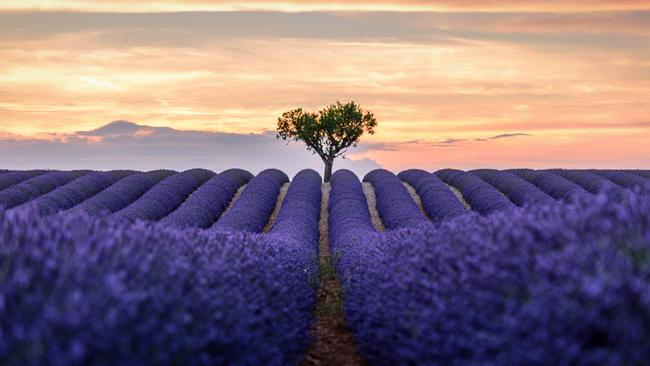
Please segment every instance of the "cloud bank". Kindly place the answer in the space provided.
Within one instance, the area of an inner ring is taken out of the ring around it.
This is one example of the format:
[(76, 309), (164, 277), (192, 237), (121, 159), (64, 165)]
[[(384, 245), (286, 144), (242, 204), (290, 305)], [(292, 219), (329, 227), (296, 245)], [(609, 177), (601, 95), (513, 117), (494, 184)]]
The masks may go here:
[[(163, 168), (181, 170), (199, 167), (219, 171), (235, 167), (245, 169), (255, 173), (267, 168), (278, 168), (292, 176), (302, 169), (311, 168), (322, 171), (322, 163), (319, 158), (309, 153), (298, 143), (288, 145), (276, 140), (273, 133), (257, 134), (241, 134), (203, 131), (181, 130), (165, 127), (152, 127), (125, 121), (115, 121), (96, 129), (66, 134), (42, 134), (36, 138), (23, 138), (13, 135), (0, 136), (0, 166), (9, 169), (49, 168), (54, 169), (79, 169), (84, 168), (102, 170), (119, 169), (150, 170)], [(335, 168), (347, 168), (362, 176), (367, 172), (380, 166), (372, 159), (344, 159), (335, 162)]]

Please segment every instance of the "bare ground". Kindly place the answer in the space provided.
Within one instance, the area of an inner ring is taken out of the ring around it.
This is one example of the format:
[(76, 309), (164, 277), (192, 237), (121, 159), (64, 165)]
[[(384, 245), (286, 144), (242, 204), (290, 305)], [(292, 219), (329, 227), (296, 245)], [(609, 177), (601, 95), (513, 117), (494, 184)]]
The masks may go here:
[(385, 229), (380, 217), (376, 208), (376, 198), (374, 189), (371, 183), (367, 182), (362, 183), (364, 194), (365, 194), (373, 225), (377, 231), (384, 231)]
[(267, 223), (263, 229), (263, 233), (269, 232), (272, 227), (281, 209), (282, 204), (287, 193), (290, 183), (284, 183), (281, 187), (279, 192), (273, 212), (271, 214)]
[(247, 185), (248, 184), (245, 184), (238, 188), (238, 189), (231, 199), (228, 206), (224, 211), (221, 216), (223, 216), (227, 211), (231, 209), (235, 202), (237, 201), (241, 194), (245, 189)]
[(428, 216), (424, 209), (422, 204), (421, 199), (414, 188), (409, 184), (405, 182), (403, 182), (404, 187), (405, 187), (415, 203), (424, 217), (428, 219)]
[(366, 363), (360, 355), (353, 335), (347, 325), (344, 313), (342, 288), (331, 260), (328, 236), (328, 211), (329, 193), (331, 189), (329, 182), (322, 185), (322, 197), (319, 227), (320, 232), (319, 249), (319, 286), (317, 294), (317, 302), (314, 322), (311, 331), (314, 341), (300, 365), (365, 365)]
[(452, 186), (448, 184), (446, 184), (451, 191), (455, 194), (457, 198), (463, 205), (466, 209), (470, 210), (472, 209), (470, 204), (465, 200), (462, 194), (459, 190)]

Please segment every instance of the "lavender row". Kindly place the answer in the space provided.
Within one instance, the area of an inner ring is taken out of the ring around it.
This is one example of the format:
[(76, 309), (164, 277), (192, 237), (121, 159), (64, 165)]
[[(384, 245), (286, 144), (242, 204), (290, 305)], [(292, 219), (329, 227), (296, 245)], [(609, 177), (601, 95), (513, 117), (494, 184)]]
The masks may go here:
[(38, 175), (30, 179), (28, 179), (9, 188), (0, 191), (0, 208), (9, 209), (34, 199), (52, 191), (57, 188), (91, 172), (89, 171), (55, 171), (44, 174)]
[[(625, 191), (618, 201), (608, 196), (579, 195), (573, 204), (557, 203), (504, 211), (489, 216), (463, 215), (438, 227), (424, 226), (416, 229), (402, 230), (374, 237), (361, 231), (353, 231), (334, 244), (342, 255), (338, 267), (345, 293), (346, 316), (364, 355), (372, 365), (420, 364), (443, 365), (488, 365), (504, 364), (527, 365), (642, 365), (650, 356), (650, 261), (650, 195)], [(349, 206), (333, 212), (337, 222), (344, 222), (357, 207)]]
[(605, 191), (620, 189), (621, 188), (611, 181), (599, 175), (587, 171), (559, 169), (550, 169), (549, 172), (556, 174), (580, 186), (592, 194), (596, 194)]
[(344, 251), (350, 240), (362, 239), (364, 235), (367, 235), (376, 232), (372, 222), (368, 207), (361, 183), (355, 174), (348, 170), (343, 169), (335, 172), (331, 177), (331, 190), (329, 198), (328, 207), (329, 217), (328, 215), (329, 235), (330, 245), (334, 251)]
[(169, 176), (145, 193), (138, 199), (125, 208), (113, 214), (114, 217), (121, 221), (132, 222), (136, 220), (157, 221), (168, 215), (181, 205), (187, 198), (187, 197), (206, 181), (216, 174), (212, 172), (204, 169), (193, 169)]
[(650, 178), (650, 170), (625, 170), (625, 172), (632, 174), (633, 174), (646, 178)]
[(237, 169), (232, 169), (223, 172), (213, 177), (196, 190), (181, 206), (169, 215), (160, 221), (160, 225), (167, 225), (180, 228), (187, 227), (207, 228), (214, 224), (225, 210), (240, 186), (247, 183), (252, 177), (252, 174), (246, 171)]
[(23, 205), (33, 205), (41, 215), (47, 215), (71, 208), (76, 205), (89, 198), (94, 196), (101, 191), (107, 188), (116, 182), (134, 173), (127, 171), (115, 171), (111, 172), (93, 172), (83, 176), (65, 185), (61, 186), (46, 194), (38, 198)]
[(353, 270), (359, 263), (363, 263), (374, 254), (370, 251), (381, 249), (373, 245), (377, 240), (380, 234), (375, 229), (372, 223), (371, 217), (361, 183), (355, 174), (348, 170), (338, 170), (332, 175), (330, 180), (331, 188), (328, 207), (328, 220), (330, 252), (335, 268), (344, 290), (344, 305), (345, 317), (355, 336), (357, 342), (362, 346), (360, 337), (363, 329), (371, 329), (370, 324), (374, 319), (363, 316), (364, 308), (367, 303), (364, 294), (352, 292), (355, 288), (354, 284), (359, 280)]
[(424, 209), (430, 220), (436, 223), (464, 214), (468, 212), (463, 205), (449, 188), (435, 175), (426, 171), (417, 169), (409, 169), (398, 174), (399, 178), (410, 185), (415, 189), (421, 200)]
[(251, 173), (245, 170), (236, 168), (232, 168), (221, 172), (220, 175), (226, 175), (233, 179), (239, 187), (240, 187), (248, 183), (253, 177)]
[(648, 179), (638, 175), (628, 173), (623, 171), (609, 170), (595, 170), (594, 173), (604, 177), (620, 186), (627, 188), (632, 188), (638, 186), (642, 186), (650, 184), (650, 179)]
[(45, 170), (31, 170), (29, 171), (22, 171), (8, 172), (0, 176), (0, 191), (8, 188), (27, 180), (49, 172)]
[(138, 199), (146, 192), (162, 180), (175, 173), (174, 171), (162, 170), (158, 170), (149, 172), (133, 174), (121, 180), (78, 205), (73, 209), (83, 211), (89, 214), (98, 215), (103, 213), (108, 214), (116, 212), (126, 207)]
[(234, 231), (261, 232), (268, 220), (276, 204), (277, 199), (281, 186), (289, 181), (287, 175), (281, 171), (276, 169), (268, 169), (261, 172), (250, 181), (240, 196), (234, 203), (210, 229), (220, 231)]
[[(160, 364), (209, 365), (278, 365), (297, 364), (309, 342), (308, 323), (314, 300), (311, 278), (315, 259), (313, 243), (289, 243), (280, 235), (267, 235), (170, 229), (144, 222), (125, 224), (105, 218), (89, 216), (80, 211), (41, 217), (34, 211), (21, 210), (13, 212), (0, 212), (0, 263), (4, 263), (0, 292), (0, 357), (3, 365), (137, 365)], [(313, 215), (313, 209), (295, 213)]]
[[(376, 245), (379, 235), (372, 223), (366, 200), (361, 183), (355, 174), (348, 170), (338, 170), (330, 177), (331, 189), (328, 209), (329, 217), (329, 238), (330, 250), (334, 265), (344, 290), (344, 303), (345, 317), (354, 334), (362, 352), (367, 355), (364, 335), (365, 330), (373, 331), (372, 323), (375, 319), (371, 316), (366, 316), (367, 297), (372, 292), (369, 288), (365, 291), (357, 291), (357, 286), (363, 279), (358, 276), (357, 270), (367, 265), (367, 261), (377, 255), (383, 250)], [(374, 291), (378, 292), (382, 288), (380, 284)], [(387, 278), (391, 273), (384, 273)]]
[(320, 175), (313, 170), (302, 170), (292, 180), (278, 215), (270, 231), (262, 236), (273, 246), (288, 253), (285, 264), (290, 270), (298, 271), (290, 275), (295, 278), (295, 283), (283, 290), (282, 296), (290, 297), (297, 306), (291, 313), (286, 314), (291, 317), (291, 330), (289, 334), (294, 338), (295, 356), (302, 356), (311, 342), (310, 330), (316, 298), (316, 292), (318, 277), (318, 257), (320, 208), (322, 196)]
[(513, 174), (504, 171), (500, 171), (492, 169), (479, 169), (470, 171), (489, 184), (495, 187), (505, 195), (513, 202), (519, 206), (548, 203), (553, 202), (553, 198), (532, 184)]
[(377, 209), (384, 225), (388, 229), (397, 229), (412, 226), (416, 226), (427, 221), (422, 214), (399, 178), (391, 172), (383, 169), (377, 169), (368, 173), (364, 178), (364, 182), (368, 182), (372, 184), (376, 195)]
[(463, 197), (471, 206), (473, 210), (481, 214), (486, 215), (502, 210), (516, 207), (513, 203), (495, 188), (474, 174), (454, 169), (444, 169), (436, 172), (436, 175), (446, 183), (455, 187), (462, 193)]
[[(287, 253), (283, 265), (290, 271), (296, 271), (290, 274), (294, 283), (288, 283), (282, 294), (277, 295), (290, 298), (293, 305), (293, 311), (288, 312), (284, 309), (278, 311), (291, 318), (285, 326), (285, 341), (295, 343), (286, 347), (292, 351), (288, 353), (288, 357), (295, 357), (294, 361), (300, 360), (311, 342), (310, 327), (312, 320), (316, 297), (316, 284), (314, 280), (318, 278), (318, 249), (320, 232), (319, 227), (320, 211), (322, 196), (320, 175), (315, 170), (307, 169), (299, 172), (292, 180), (278, 215), (272, 227), (268, 233), (262, 235), (265, 240), (269, 242), (269, 246)], [(284, 182), (283, 177), (279, 175), (280, 180)]]
[(320, 175), (315, 171), (311, 169), (305, 169), (296, 174), (291, 182), (285, 198), (282, 203), (281, 209), (268, 234), (271, 235), (278, 235), (288, 241), (291, 240), (298, 241), (302, 245), (306, 245), (316, 253), (319, 236), (319, 230), (320, 208), (322, 196), (321, 186), (322, 180)]
[(549, 172), (532, 170), (533, 169), (512, 169), (506, 171), (516, 175), (533, 184), (549, 195), (558, 200), (563, 200), (565, 201), (573, 199), (578, 195), (584, 195), (589, 193), (587, 191), (578, 185), (558, 175)]

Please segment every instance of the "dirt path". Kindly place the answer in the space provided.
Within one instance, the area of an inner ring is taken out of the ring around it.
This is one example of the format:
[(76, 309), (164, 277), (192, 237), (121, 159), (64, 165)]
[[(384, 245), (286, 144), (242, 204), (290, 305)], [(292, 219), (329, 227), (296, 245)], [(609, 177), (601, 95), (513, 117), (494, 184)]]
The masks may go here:
[(446, 184), (451, 191), (455, 194), (457, 198), (463, 205), (466, 209), (470, 210), (472, 209), (470, 204), (465, 200), (462, 194), (459, 190), (452, 186), (448, 184)]
[(322, 194), (321, 211), (319, 225), (320, 234), (319, 245), (319, 284), (315, 317), (311, 332), (314, 341), (310, 347), (301, 365), (340, 365), (345, 366), (364, 365), (365, 363), (359, 354), (354, 336), (346, 324), (346, 320), (344, 315), (342, 289), (331, 261), (328, 236), (328, 209), (329, 195), (331, 188), (327, 182), (322, 187)]
[(239, 198), (242, 193), (245, 189), (247, 185), (248, 184), (245, 184), (238, 188), (238, 189), (231, 199), (228, 206), (227, 207), (222, 213), (221, 216), (222, 216), (231, 209), (234, 204)]
[(367, 182), (362, 183), (364, 194), (365, 194), (373, 225), (377, 231), (384, 231), (385, 229), (377, 210), (376, 205), (376, 197), (374, 189), (371, 183)]
[(284, 183), (281, 187), (279, 192), (273, 212), (271, 214), (267, 223), (263, 229), (263, 233), (270, 231), (281, 209), (283, 201), (286, 196), (290, 183)]
[(403, 182), (404, 187), (405, 187), (422, 214), (425, 218), (429, 219), (429, 218), (423, 207), (421, 199), (416, 190), (409, 184), (405, 182)]

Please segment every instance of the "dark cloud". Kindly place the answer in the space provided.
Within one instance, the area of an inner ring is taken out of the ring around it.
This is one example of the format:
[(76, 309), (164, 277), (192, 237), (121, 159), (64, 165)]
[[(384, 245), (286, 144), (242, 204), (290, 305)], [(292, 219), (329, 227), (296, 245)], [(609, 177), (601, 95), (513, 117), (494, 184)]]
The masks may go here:
[(200, 11), (196, 12), (126, 13), (33, 12), (0, 13), (0, 40), (21, 40), (44, 39), (72, 33), (81, 33), (91, 36), (97, 43), (117, 47), (150, 46), (187, 47), (230, 38), (282, 38), (325, 39), (347, 41), (373, 40), (461, 45), (472, 39), (491, 39), (521, 43), (540, 42), (610, 45), (625, 41), (638, 43), (639, 39), (629, 36), (638, 35), (645, 39), (650, 33), (646, 25), (650, 20), (650, 11), (598, 12), (574, 13), (518, 12), (514, 13), (482, 12), (332, 12), (321, 11), (296, 13), (273, 11), (243, 11), (221, 12)]
[(484, 141), (495, 140), (499, 139), (515, 137), (524, 136), (531, 136), (530, 134), (526, 133), (508, 133), (504, 134), (501, 134), (485, 138), (478, 138), (474, 140), (477, 141)]
[[(447, 138), (447, 139), (435, 141), (432, 141), (424, 139), (416, 139), (402, 142), (399, 144), (424, 144), (429, 146), (436, 147), (446, 148), (453, 147), (460, 143), (464, 142), (469, 141), (469, 139), (463, 138)], [(472, 140), (475, 141), (484, 142), (487, 141), (522, 136), (531, 136), (527, 133), (506, 133), (484, 138), (476, 138)]]
[(399, 13), (356, 13), (318, 12), (296, 13), (247, 11), (243, 12), (188, 12), (166, 13), (92, 13), (58, 12), (0, 14), (0, 34), (6, 39), (45, 39), (61, 35), (75, 33), (92, 34), (93, 38), (101, 44), (129, 47), (146, 45), (151, 46), (184, 47), (231, 38), (289, 38), (347, 40), (393, 40), (417, 42), (422, 41), (449, 44), (462, 44), (428, 21), (437, 19), (436, 15), (413, 14), (409, 16)]
[[(307, 152), (301, 143), (286, 144), (276, 140), (273, 134), (239, 134), (204, 131), (188, 131), (162, 127), (145, 126), (125, 121), (117, 121), (90, 131), (81, 131), (71, 134), (44, 135), (44, 139), (4, 138), (0, 134), (0, 166), (4, 168), (19, 169), (41, 168), (66, 169), (88, 168), (101, 170), (122, 169), (149, 170), (163, 168), (182, 170), (199, 167), (220, 171), (234, 167), (242, 168), (253, 172), (272, 167), (284, 170), (287, 174), (292, 175), (304, 168), (314, 168), (320, 172), (323, 164), (318, 157)], [(369, 159), (343, 159), (335, 163), (335, 168), (348, 168), (361, 176), (371, 170), (381, 166), (374, 161)], [(375, 148), (382, 148), (378, 143)]]
[(442, 140), (436, 141), (432, 141), (425, 139), (416, 139), (402, 142), (399, 144), (418, 144), (431, 146), (436, 147), (451, 147), (461, 142), (466, 141), (466, 139), (461, 139), (449, 138)]

